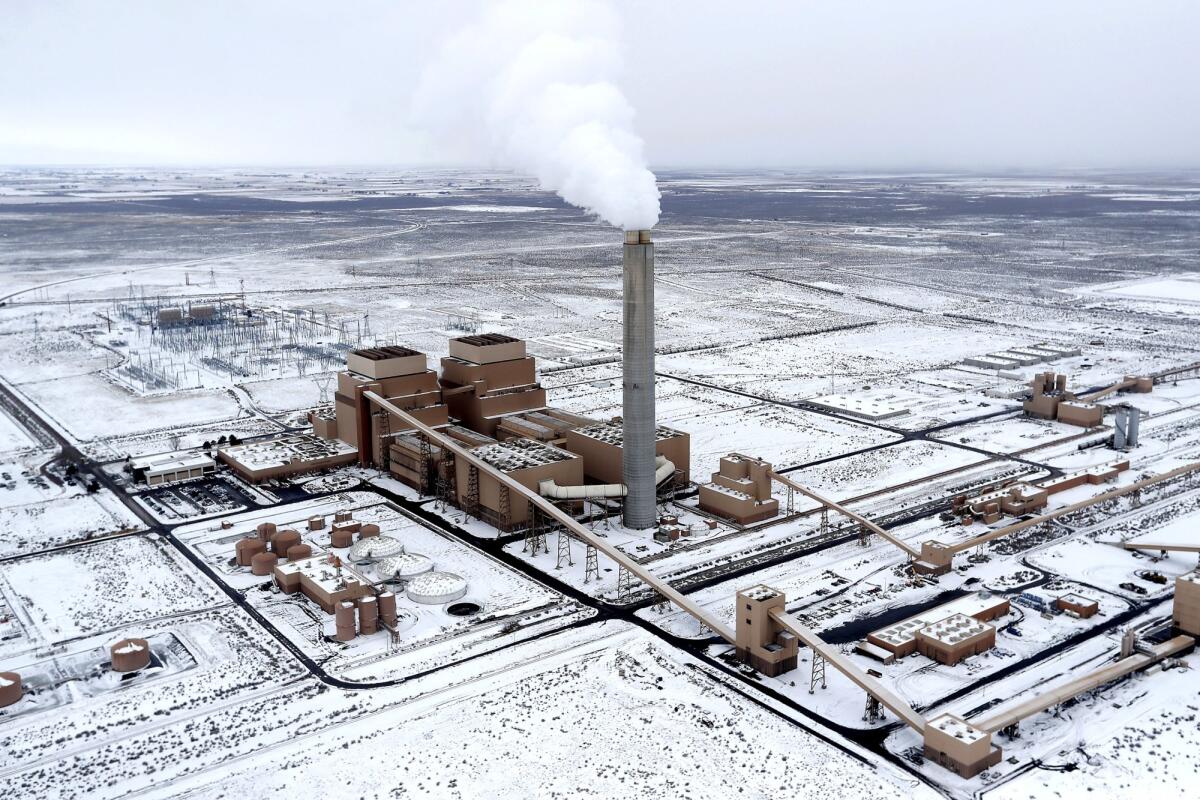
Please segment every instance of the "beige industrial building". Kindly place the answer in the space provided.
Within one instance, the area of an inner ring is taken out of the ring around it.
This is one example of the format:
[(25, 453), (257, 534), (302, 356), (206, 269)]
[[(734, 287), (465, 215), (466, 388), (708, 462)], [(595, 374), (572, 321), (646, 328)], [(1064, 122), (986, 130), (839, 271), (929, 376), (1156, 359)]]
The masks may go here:
[(1172, 618), (1175, 629), (1180, 632), (1194, 636), (1200, 636), (1200, 571), (1194, 571), (1176, 578)]
[(272, 572), (274, 579), (280, 590), (288, 594), (301, 593), (317, 604), (327, 613), (333, 614), (338, 603), (345, 601), (354, 601), (375, 593), (369, 580), (330, 554), (320, 554), (308, 558), (276, 564)]
[(712, 474), (711, 483), (699, 486), (699, 506), (701, 510), (717, 515), (743, 525), (778, 516), (779, 503), (772, 495), (771, 464), (762, 460), (738, 454), (732, 454), (720, 459), (719, 470)]
[(867, 643), (901, 658), (916, 652), (921, 652), (943, 663), (953, 664), (966, 657), (990, 649), (995, 644), (995, 628), (983, 623), (1009, 613), (1010, 603), (1005, 597), (974, 594), (965, 596), (869, 634), (866, 638)]
[(991, 734), (974, 726), (953, 714), (944, 714), (927, 722), (923, 733), (923, 751), (925, 757), (965, 778), (971, 778), (999, 762), (1002, 756), (1001, 749), (993, 745)]
[(527, 354), (525, 342), (506, 335), (492, 333), (455, 338), (449, 341), (449, 355), (441, 359), (441, 384), (450, 413), (468, 428), (498, 439), (497, 430), (507, 416), (546, 408), (546, 393), (537, 380), (535, 359)]
[(282, 478), (328, 469), (353, 463), (356, 458), (356, 449), (337, 439), (328, 439), (306, 433), (297, 433), (258, 441), (222, 447), (217, 451), (217, 458), (248, 482), (256, 483), (266, 480)]
[[(577, 454), (531, 439), (512, 439), (472, 449), (473, 454), (534, 492), (540, 492), (544, 481), (567, 487), (581, 486), (584, 482), (584, 461)], [(529, 520), (528, 502), (510, 495), (510, 491), (486, 472), (473, 469), (461, 459), (456, 464), (456, 492), (460, 507), (503, 530), (508, 530), (525, 525)]]
[[(586, 477), (604, 484), (619, 484), (623, 479), (622, 465), (623, 459), (623, 430), (619, 424), (600, 423), (595, 425), (567, 431), (565, 435), (564, 448), (583, 457)], [(657, 456), (665, 457), (675, 468), (675, 485), (686, 485), (690, 480), (690, 438), (688, 434), (665, 426), (657, 426), (656, 431), (655, 451)]]
[(1051, 420), (1056, 419), (1063, 423), (1083, 427), (1095, 427), (1102, 424), (1104, 408), (1098, 405), (1078, 400), (1074, 393), (1067, 390), (1067, 375), (1044, 372), (1036, 376), (1031, 382), (1031, 397), (1023, 402), (1024, 413), (1028, 416)]
[(346, 370), (338, 374), (338, 387), (335, 396), (335, 410), (338, 439), (358, 449), (358, 462), (364, 466), (383, 465), (386, 457), (384, 449), (391, 437), (406, 430), (406, 426), (394, 415), (374, 410), (364, 396), (364, 392), (374, 392), (429, 426), (437, 428), (449, 424), (448, 410), (444, 403), (436, 372), (428, 369), (425, 355), (409, 348), (397, 346), (387, 346), (352, 351), (348, 354)]
[(1099, 602), (1074, 593), (1070, 593), (1055, 598), (1054, 607), (1058, 610), (1067, 612), (1081, 618), (1090, 618), (1099, 612)]
[(750, 665), (766, 676), (773, 677), (797, 667), (799, 639), (770, 616), (771, 609), (785, 610), (786, 598), (784, 594), (764, 585), (759, 585), (738, 592), (736, 596), (736, 637), (735, 646), (738, 659)]

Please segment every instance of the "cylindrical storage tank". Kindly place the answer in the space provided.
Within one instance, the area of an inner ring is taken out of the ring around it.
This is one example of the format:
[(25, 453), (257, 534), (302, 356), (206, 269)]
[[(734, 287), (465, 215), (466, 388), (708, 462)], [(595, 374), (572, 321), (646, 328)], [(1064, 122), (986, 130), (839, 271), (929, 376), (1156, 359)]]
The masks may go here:
[(394, 626), (397, 619), (397, 614), (396, 597), (391, 591), (380, 592), (377, 598), (378, 604), (378, 608), (380, 616), (386, 624)]
[(393, 537), (376, 535), (356, 542), (349, 550), (347, 557), (350, 561), (355, 562), (371, 559), (380, 559), (405, 553), (403, 543)]
[(150, 648), (148, 643), (145, 639), (135, 638), (127, 638), (119, 641), (110, 646), (110, 655), (111, 667), (114, 671), (123, 673), (136, 671), (149, 665), (150, 659)]
[(253, 556), (266, 551), (267, 543), (260, 539), (247, 537), (237, 542), (235, 546), (236, 561), (239, 566), (244, 567), (250, 567)]
[(298, 544), (288, 548), (286, 552), (286, 557), (288, 561), (295, 561), (311, 557), (312, 555), (312, 547), (306, 544)]
[(23, 686), (21, 677), (18, 673), (12, 672), (0, 672), (0, 707), (10, 706), (20, 700), (23, 694)]
[(307, 525), (309, 530), (312, 531), (321, 530), (325, 528), (325, 519), (322, 515), (309, 518)]
[(356, 633), (354, 604), (348, 601), (342, 601), (335, 606), (335, 617), (336, 639), (343, 642), (350, 641), (355, 638)]
[(336, 511), (334, 521), (337, 523), (348, 522), (352, 520), (352, 511), (347, 510)]
[(278, 557), (273, 553), (264, 552), (254, 556), (251, 561), (251, 574), (257, 576), (265, 576), (270, 574), (278, 562)]
[(265, 522), (260, 524), (256, 528), (259, 538), (269, 543), (277, 530), (276, 524), (271, 522)]
[(374, 573), (382, 580), (409, 580), (416, 576), (434, 570), (434, 561), (425, 555), (414, 553), (402, 553), (397, 555), (380, 559), (373, 566)]
[(407, 587), (407, 597), (414, 602), (431, 605), (448, 603), (461, 598), (466, 594), (468, 586), (466, 580), (460, 576), (449, 572), (428, 572), (417, 576), (410, 581)]
[(301, 536), (299, 532), (291, 529), (279, 531), (273, 536), (271, 544), (273, 552), (279, 555), (285, 555), (291, 547), (301, 544)]
[(351, 546), (354, 542), (352, 532), (345, 529), (333, 529), (331, 536), (331, 546), (335, 548), (346, 548)]
[(378, 629), (378, 621), (379, 613), (376, 599), (373, 595), (365, 597), (359, 599), (358, 606), (359, 628), (363, 634), (374, 634)]
[(378, 525), (369, 523), (364, 525), (360, 528), (359, 535), (360, 540), (367, 538), (376, 537), (380, 535), (380, 528)]

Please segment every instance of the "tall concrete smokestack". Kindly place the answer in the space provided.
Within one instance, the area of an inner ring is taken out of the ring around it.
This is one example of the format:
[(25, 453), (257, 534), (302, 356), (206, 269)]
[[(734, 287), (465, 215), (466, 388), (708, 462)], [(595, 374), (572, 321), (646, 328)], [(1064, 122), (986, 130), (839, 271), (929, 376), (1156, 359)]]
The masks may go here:
[(630, 529), (648, 529), (656, 524), (655, 458), (656, 454), (656, 435), (654, 355), (654, 252), (649, 230), (625, 231), (623, 258), (623, 477), (627, 490), (624, 506), (623, 524)]

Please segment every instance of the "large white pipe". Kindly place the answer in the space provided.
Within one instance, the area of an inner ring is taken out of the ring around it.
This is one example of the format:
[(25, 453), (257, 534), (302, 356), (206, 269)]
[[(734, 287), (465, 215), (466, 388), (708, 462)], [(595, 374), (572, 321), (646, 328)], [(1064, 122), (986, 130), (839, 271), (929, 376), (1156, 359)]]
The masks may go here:
[[(554, 480), (544, 480), (539, 482), (538, 489), (542, 496), (560, 500), (569, 500), (623, 497), (627, 496), (628, 490), (625, 484), (600, 484), (559, 486)], [(675, 464), (659, 454), (656, 458), (655, 486), (660, 484), (675, 472)]]

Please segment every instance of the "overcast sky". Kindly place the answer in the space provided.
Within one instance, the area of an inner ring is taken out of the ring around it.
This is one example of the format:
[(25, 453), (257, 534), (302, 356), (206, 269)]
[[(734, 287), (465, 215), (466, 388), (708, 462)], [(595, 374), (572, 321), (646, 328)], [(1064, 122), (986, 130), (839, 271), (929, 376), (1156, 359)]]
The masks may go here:
[[(637, 110), (637, 125), (652, 166), (779, 166), (805, 169), (938, 168), (980, 169), (1139, 168), (1200, 167), (1200, 2), (1075, 0), (808, 2), (615, 2), (626, 32), (622, 87)], [(0, 0), (0, 163), (429, 164), (445, 160), (409, 113), (410, 94), (441, 37), (469, 21), (478, 7), (470, 3), (298, 0), (112, 0)]]

